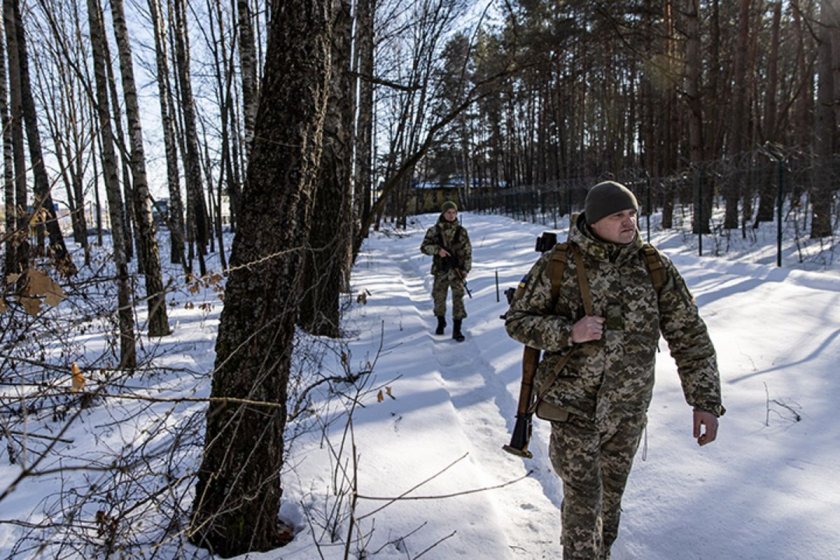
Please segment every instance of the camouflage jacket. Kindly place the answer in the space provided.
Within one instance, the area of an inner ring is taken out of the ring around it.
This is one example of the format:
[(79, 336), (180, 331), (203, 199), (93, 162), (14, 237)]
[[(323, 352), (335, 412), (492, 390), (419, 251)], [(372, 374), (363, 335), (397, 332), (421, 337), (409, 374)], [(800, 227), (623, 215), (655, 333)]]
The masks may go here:
[(458, 268), (466, 272), (471, 271), (472, 257), (472, 248), (466, 228), (460, 225), (459, 221), (447, 222), (441, 214), (436, 224), (427, 230), (423, 241), (420, 247), (422, 253), (433, 256), (431, 274), (441, 274), (448, 273), (452, 268), (452, 262), (447, 263), (437, 254), (442, 244), (458, 260)]
[[(569, 240), (580, 249), (592, 297), (593, 313), (607, 318), (601, 340), (573, 344), (571, 340), (572, 325), (585, 314), (578, 284), (575, 259), (569, 254), (556, 304), (552, 306), (551, 281), (548, 270), (549, 252), (538, 260), (521, 283), (506, 315), (506, 330), (517, 341), (544, 351), (535, 379), (534, 393), (559, 406), (600, 422), (615, 415), (622, 417), (646, 412), (652, 397), (655, 357), (661, 332), (677, 365), (686, 400), (692, 406), (719, 415), (723, 413), (715, 350), (694, 300), (675, 266), (660, 252), (667, 279), (658, 296), (641, 252), (642, 242), (638, 234), (633, 243), (623, 246), (598, 241), (588, 232), (584, 221), (580, 220), (572, 229)], [(562, 372), (556, 372), (559, 360), (568, 352), (572, 355)]]

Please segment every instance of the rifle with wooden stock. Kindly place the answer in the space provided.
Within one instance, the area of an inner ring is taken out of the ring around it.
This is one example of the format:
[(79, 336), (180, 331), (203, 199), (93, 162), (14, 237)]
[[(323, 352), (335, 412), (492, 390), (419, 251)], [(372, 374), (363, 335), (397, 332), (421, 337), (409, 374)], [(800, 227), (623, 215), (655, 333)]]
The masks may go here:
[(533, 383), (540, 357), (541, 350), (526, 345), (523, 352), (522, 367), (522, 377), (515, 424), (510, 444), (502, 446), (504, 450), (519, 457), (532, 458), (532, 453), (528, 450), (532, 429), (532, 423), (533, 411), (532, 406), (533, 396)]
[[(532, 454), (528, 449), (532, 428), (532, 419), (534, 414), (546, 420), (554, 420), (556, 412), (549, 413), (541, 408), (546, 391), (539, 395), (534, 395), (533, 388), (534, 380), (541, 355), (541, 350), (526, 345), (523, 352), (522, 367), (522, 377), (515, 424), (510, 444), (502, 446), (504, 450), (515, 455), (532, 459)], [(552, 251), (552, 262), (550, 266), (550, 272), (552, 288), (552, 302), (556, 301), (565, 265), (567, 246), (563, 245), (561, 251), (553, 251), (557, 244), (556, 233), (544, 232), (536, 241), (535, 251), (542, 253)], [(591, 299), (583, 271), (582, 263), (578, 262), (578, 279), (587, 312), (591, 312)], [(557, 366), (557, 371), (547, 387), (549, 389), (553, 386), (570, 357), (571, 353), (566, 353)], [(506, 291), (509, 306), (516, 292)], [(576, 259), (580, 259), (580, 254), (573, 250)]]

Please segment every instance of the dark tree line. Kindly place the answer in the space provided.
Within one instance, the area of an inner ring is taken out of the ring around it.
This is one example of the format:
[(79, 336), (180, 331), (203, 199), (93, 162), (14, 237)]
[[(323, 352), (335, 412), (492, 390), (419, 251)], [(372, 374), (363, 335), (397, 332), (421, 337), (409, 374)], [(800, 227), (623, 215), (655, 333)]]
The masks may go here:
[[(815, 162), (809, 194), (812, 212), (811, 237), (831, 236), (832, 203), (837, 193), (837, 170), (831, 159), (838, 147), (837, 63), (840, 43), (837, 2), (805, 0), (786, 2), (742, 0), (735, 2), (686, 0), (599, 2), (577, 1), (559, 3), (539, 0), (508, 3), (504, 25), (496, 31), (483, 34), (468, 62), (473, 78), (492, 73), (500, 61), (515, 59), (523, 70), (509, 79), (465, 117), (429, 159), (425, 176), (439, 181), (456, 177), (468, 187), (546, 186), (580, 177), (592, 177), (631, 169), (640, 170), (655, 182), (710, 162), (726, 160), (746, 166), (762, 146)], [(724, 228), (733, 229), (772, 219), (775, 187), (770, 180), (757, 189), (744, 176), (706, 177), (703, 221), (694, 228), (708, 232), (713, 200), (724, 206)], [(663, 210), (663, 226), (669, 227), (674, 194), (663, 192), (654, 203)]]

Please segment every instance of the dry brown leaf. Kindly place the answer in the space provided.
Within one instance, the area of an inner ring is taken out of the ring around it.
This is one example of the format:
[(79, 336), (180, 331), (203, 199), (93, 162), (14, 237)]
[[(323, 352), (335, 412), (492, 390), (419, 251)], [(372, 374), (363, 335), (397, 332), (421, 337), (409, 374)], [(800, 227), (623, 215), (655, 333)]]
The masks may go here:
[(41, 209), (31, 215), (29, 222), (30, 226), (35, 226), (42, 222), (46, 222), (47, 214), (45, 209), (41, 208)]
[(377, 400), (378, 402), (382, 402), (384, 399), (383, 391), (380, 389), (377, 394)]
[(44, 272), (37, 269), (29, 269), (27, 272), (27, 282), (26, 295), (33, 296), (45, 296), (45, 302), (49, 305), (55, 307), (66, 297), (62, 287), (52, 280), (49, 275)]
[(27, 272), (28, 289), (30, 295), (44, 295), (49, 291), (53, 282), (48, 275), (38, 269), (30, 268)]
[(86, 380), (81, 370), (74, 361), (71, 366), (72, 379), (71, 392), (78, 392), (83, 390), (86, 383)]
[(53, 307), (59, 305), (61, 301), (65, 300), (65, 294), (62, 288), (58, 285), (54, 283), (53, 289), (45, 294), (45, 302), (49, 305)]
[(7, 285), (15, 284), (17, 282), (21, 275), (18, 273), (14, 273), (12, 274), (8, 274), (6, 277), (6, 281)]
[(7, 311), (7, 306), (2, 296), (0, 296), (0, 313), (5, 313), (3, 312)]
[(22, 296), (20, 298), (20, 302), (26, 312), (27, 313), (32, 316), (37, 316), (40, 311), (41, 305), (41, 301), (37, 298)]

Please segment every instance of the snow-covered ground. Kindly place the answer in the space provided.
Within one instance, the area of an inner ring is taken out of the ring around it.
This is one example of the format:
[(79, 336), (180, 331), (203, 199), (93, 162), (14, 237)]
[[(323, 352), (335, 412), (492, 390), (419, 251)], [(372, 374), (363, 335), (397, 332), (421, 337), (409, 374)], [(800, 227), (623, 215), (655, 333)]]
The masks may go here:
[[(515, 285), (535, 260), (534, 239), (545, 228), (496, 216), (461, 213), (473, 244), (474, 266), (468, 282), (474, 298), (467, 300), (466, 341), (459, 344), (447, 336), (433, 336), (430, 258), (418, 252), (422, 235), (438, 216), (417, 216), (406, 231), (383, 230), (370, 236), (354, 269), (352, 302), (344, 317), (346, 368), (352, 373), (367, 371), (355, 384), (335, 384), (345, 397), (327, 402), (323, 393), (311, 404), (318, 414), (295, 422), (283, 481), (285, 491), (282, 515), (300, 531), (289, 546), (247, 558), (297, 560), (344, 558), (349, 533), (349, 557), (392, 559), (559, 559), (562, 486), (547, 457), (548, 425), (535, 419), (531, 460), (514, 457), (500, 448), (510, 440), (519, 388), (522, 347), (506, 335), (500, 315), (507, 309), (502, 290)], [(694, 293), (718, 351), (726, 413), (716, 442), (700, 449), (691, 436), (691, 412), (682, 395), (674, 364), (663, 341), (657, 367), (657, 384), (646, 433), (625, 493), (621, 532), (613, 550), (613, 560), (768, 559), (832, 559), (840, 557), (840, 486), (836, 481), (840, 462), (837, 367), (840, 354), (840, 279), (836, 263), (831, 270), (804, 270), (791, 262), (777, 269), (772, 251), (754, 258), (699, 257), (680, 234), (655, 233), (653, 239), (676, 263)], [(169, 318), (176, 328), (164, 357), (168, 366), (185, 372), (158, 384), (155, 394), (209, 395), (210, 372), (220, 304), (186, 309), (180, 300)], [(8, 520), (37, 523), (48, 500), (73, 474), (24, 481), (0, 506), (0, 557), (8, 557), (24, 528)], [(65, 436), (77, 443), (107, 420), (111, 430), (125, 406), (94, 409)], [(202, 416), (203, 403), (178, 403), (166, 421)], [(323, 375), (344, 375), (338, 351), (322, 358)], [(115, 442), (127, 440), (142, 422), (134, 408)], [(181, 474), (197, 467), (200, 449), (192, 448), (178, 463)], [(20, 466), (0, 464), (0, 492), (15, 477)], [(176, 554), (190, 558), (195, 551), (187, 547)], [(97, 436), (91, 448), (109, 441)], [(776, 238), (768, 231), (769, 248)], [(346, 516), (354, 518), (352, 533)], [(355, 298), (364, 292), (366, 304)]]
[[(363, 362), (382, 347), (374, 368), (375, 383), (388, 384), (394, 398), (369, 398), (353, 413), (359, 495), (405, 498), (372, 515), (384, 503), (360, 498), (357, 512), (363, 531), (372, 533), (367, 548), (383, 558), (412, 558), (435, 543), (427, 558), (561, 558), (559, 508), (563, 489), (547, 458), (548, 425), (536, 419), (529, 461), (502, 452), (512, 430), (519, 387), (521, 346), (506, 336), (500, 314), (506, 310), (503, 294), (497, 302), (496, 274), (500, 292), (516, 283), (535, 260), (534, 239), (544, 228), (493, 216), (461, 214), (474, 246), (474, 267), (468, 283), (475, 297), (468, 299), (467, 340), (463, 343), (433, 335), (430, 259), (417, 251), (424, 231), (438, 216), (421, 215), (405, 233), (372, 235), (357, 263), (352, 288), (370, 293), (366, 305), (356, 305), (347, 316), (352, 361)], [(748, 559), (830, 559), (840, 557), (840, 485), (836, 484), (840, 419), (834, 411), (840, 395), (836, 377), (840, 346), (840, 278), (835, 271), (811, 272), (762, 264), (745, 264), (714, 257), (701, 258), (677, 245), (681, 237), (660, 235), (662, 246), (679, 267), (693, 291), (716, 344), (727, 414), (722, 418), (718, 442), (700, 449), (691, 436), (691, 413), (683, 398), (674, 364), (663, 341), (657, 367), (657, 385), (649, 416), (649, 425), (625, 494), (621, 534), (612, 551), (615, 560)], [(300, 488), (289, 490), (288, 499), (310, 505), (329, 487), (330, 463), (315, 443), (297, 451)], [(305, 530), (294, 544), (265, 558), (317, 558)]]

